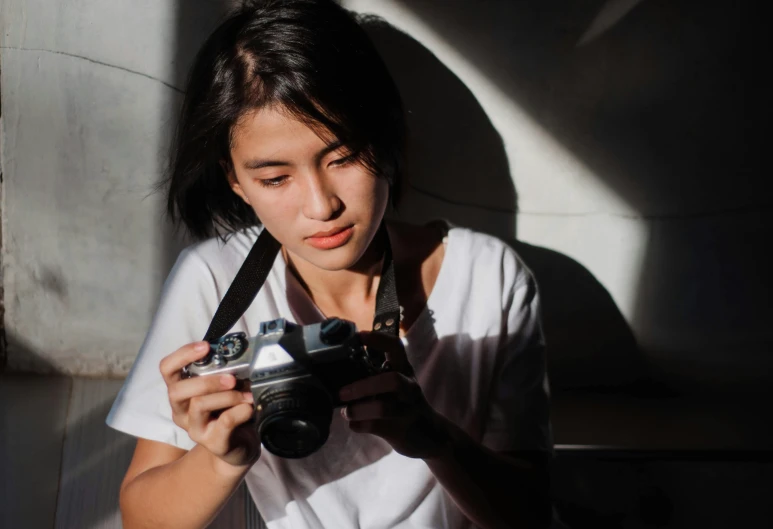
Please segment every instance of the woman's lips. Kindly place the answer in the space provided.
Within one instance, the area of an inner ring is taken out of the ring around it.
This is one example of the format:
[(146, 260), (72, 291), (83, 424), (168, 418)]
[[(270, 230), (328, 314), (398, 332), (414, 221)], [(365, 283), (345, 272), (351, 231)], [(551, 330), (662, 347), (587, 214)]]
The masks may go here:
[(343, 229), (330, 235), (308, 237), (305, 242), (318, 249), (323, 249), (327, 250), (339, 247), (347, 243), (353, 234), (353, 226), (348, 227)]

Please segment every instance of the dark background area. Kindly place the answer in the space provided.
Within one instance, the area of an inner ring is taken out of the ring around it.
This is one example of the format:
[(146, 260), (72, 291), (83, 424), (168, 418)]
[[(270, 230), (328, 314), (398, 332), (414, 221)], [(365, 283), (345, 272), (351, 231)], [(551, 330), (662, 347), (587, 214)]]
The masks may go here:
[(591, 43), (577, 45), (600, 11), (612, 2), (526, 1), (481, 2), (412, 0), (399, 2), (471, 63), (638, 212), (634, 218), (647, 225), (649, 235), (632, 318), (626, 320), (601, 282), (584, 265), (558, 251), (518, 240), (518, 194), (503, 141), (470, 89), (421, 43), (392, 26), (372, 19), (369, 30), (397, 81), (407, 106), (412, 145), (408, 166), (412, 204), (427, 202), (420, 211), (399, 211), (400, 216), (421, 222), (437, 215), (508, 239), (538, 278), (543, 302), (553, 400), (553, 422), (558, 446), (553, 471), (556, 506), (571, 527), (724, 527), (772, 523), (773, 515), (763, 499), (773, 491), (770, 482), (773, 432), (768, 417), (773, 312), (768, 244), (773, 238), (772, 205), (764, 156), (767, 124), (761, 79), (765, 33), (752, 3), (644, 1)]
[[(576, 45), (599, 13), (613, 1), (572, 2), (567, 0), (482, 2), (413, 0), (401, 3), (451, 45), (639, 213), (636, 218), (647, 225), (650, 234), (636, 296), (636, 308), (628, 323), (651, 369), (674, 389), (685, 391), (767, 391), (767, 374), (773, 366), (771, 354), (773, 312), (768, 241), (773, 240), (773, 205), (764, 157), (767, 126), (761, 69), (767, 36), (760, 23), (761, 14), (752, 2), (643, 1), (607, 31), (583, 46)], [(407, 73), (401, 83), (417, 113), (425, 111), (425, 100), (432, 100), (432, 115), (420, 124), (423, 143), (429, 136), (448, 146), (447, 137), (462, 128), (464, 150), (435, 148), (441, 154), (419, 164), (422, 182), (429, 167), (444, 169), (434, 176), (434, 193), (455, 202), (484, 205), (489, 210), (518, 211), (517, 189), (505, 189), (516, 175), (510, 175), (501, 142), (484, 119), (457, 114), (460, 90), (418, 64), (421, 53), (404, 53), (389, 62)], [(595, 304), (585, 288), (578, 296), (556, 267), (540, 275), (544, 258), (554, 264), (560, 256), (543, 253), (531, 265), (542, 278), (543, 290), (562, 292), (561, 305), (580, 298), (585, 309), (553, 330), (561, 344), (569, 339), (582, 347), (587, 337), (578, 332), (578, 324), (600, 336), (619, 327), (605, 317), (595, 321)], [(601, 381), (573, 362), (566, 374), (555, 350), (553, 379), (560, 386), (587, 386)], [(585, 351), (577, 356), (598, 370), (614, 358)], [(496, 160), (494, 170), (484, 166), (473, 172), (465, 160)], [(548, 321), (560, 302), (545, 303)], [(578, 269), (578, 288), (588, 286)], [(470, 173), (476, 175), (473, 190), (467, 185)], [(412, 97), (417, 89), (426, 97)], [(508, 230), (495, 228), (498, 235)]]

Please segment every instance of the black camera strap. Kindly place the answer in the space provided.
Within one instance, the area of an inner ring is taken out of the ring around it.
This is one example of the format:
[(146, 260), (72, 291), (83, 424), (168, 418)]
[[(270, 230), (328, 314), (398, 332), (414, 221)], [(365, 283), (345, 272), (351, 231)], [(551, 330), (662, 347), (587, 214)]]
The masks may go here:
[(247, 310), (265, 281), (282, 246), (267, 230), (263, 229), (247, 256), (222, 300), (203, 339), (210, 342), (226, 334)]
[[(219, 305), (217, 310), (203, 339), (207, 341), (212, 341), (226, 334), (246, 311), (265, 282), (279, 252), (281, 245), (267, 230), (263, 229)], [(385, 225), (382, 223), (377, 236), (381, 238), (384, 249), (382, 271), (376, 298), (376, 307), (373, 330), (397, 336), (399, 332), (400, 308), (397, 295), (394, 266), (390, 242)]]

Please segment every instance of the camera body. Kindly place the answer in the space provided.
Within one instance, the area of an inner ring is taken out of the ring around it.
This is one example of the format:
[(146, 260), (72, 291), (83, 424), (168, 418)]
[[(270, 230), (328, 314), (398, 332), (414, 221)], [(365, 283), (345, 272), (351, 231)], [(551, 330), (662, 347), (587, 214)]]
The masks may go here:
[(245, 333), (230, 333), (210, 343), (210, 351), (206, 357), (185, 367), (183, 371), (186, 377), (231, 374), (239, 381), (248, 381), (253, 394), (256, 411), (255, 424), (264, 447), (276, 455), (287, 458), (299, 458), (309, 455), (320, 448), (328, 438), (333, 410), (342, 405), (338, 397), (339, 389), (353, 382), (383, 372), (384, 353), (369, 350), (362, 345), (353, 322), (337, 318), (330, 318), (318, 323), (302, 326), (280, 319), (260, 323), (258, 335), (248, 338)]

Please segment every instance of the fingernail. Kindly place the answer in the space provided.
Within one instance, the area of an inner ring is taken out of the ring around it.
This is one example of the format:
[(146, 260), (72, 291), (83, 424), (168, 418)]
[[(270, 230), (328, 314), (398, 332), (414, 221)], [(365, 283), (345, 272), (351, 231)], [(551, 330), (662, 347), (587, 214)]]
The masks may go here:
[(203, 352), (207, 351), (210, 347), (210, 344), (207, 342), (199, 342), (194, 346), (194, 350), (197, 352)]
[(243, 395), (244, 401), (250, 403), (252, 403), (254, 399), (253, 398), (253, 394), (250, 392), (244, 392)]
[(342, 407), (340, 410), (340, 415), (341, 413), (342, 418), (347, 419), (346, 407)]
[(231, 375), (221, 375), (220, 380), (221, 384), (225, 387), (229, 387), (231, 385), (233, 378)]

